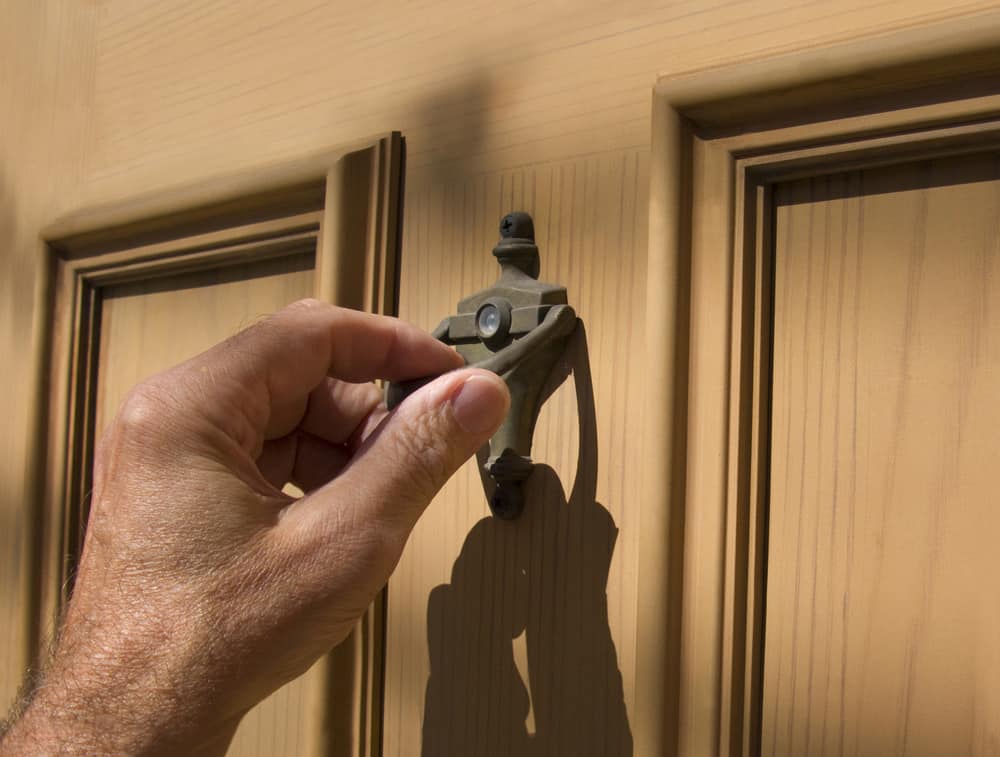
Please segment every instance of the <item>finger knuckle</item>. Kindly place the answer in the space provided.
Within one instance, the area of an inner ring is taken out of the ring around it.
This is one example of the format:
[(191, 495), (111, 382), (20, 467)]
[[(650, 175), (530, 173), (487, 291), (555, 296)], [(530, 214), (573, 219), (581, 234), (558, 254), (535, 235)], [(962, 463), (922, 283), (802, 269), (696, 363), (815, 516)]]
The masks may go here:
[(311, 311), (332, 307), (328, 304), (316, 298), (310, 297), (301, 299), (288, 305), (286, 310), (293, 311)]
[(190, 402), (188, 395), (179, 387), (171, 384), (177, 381), (169, 374), (159, 374), (137, 385), (129, 391), (119, 408), (114, 420), (107, 430), (107, 434), (122, 442), (136, 444), (143, 448), (150, 448), (165, 444), (175, 444), (191, 432), (191, 426), (186, 422), (190, 412), (185, 409), (185, 403)]
[(142, 383), (133, 388), (126, 396), (120, 408), (115, 422), (117, 427), (122, 431), (140, 434), (145, 434), (161, 427), (164, 419), (163, 399), (159, 395), (154, 385), (147, 383)]

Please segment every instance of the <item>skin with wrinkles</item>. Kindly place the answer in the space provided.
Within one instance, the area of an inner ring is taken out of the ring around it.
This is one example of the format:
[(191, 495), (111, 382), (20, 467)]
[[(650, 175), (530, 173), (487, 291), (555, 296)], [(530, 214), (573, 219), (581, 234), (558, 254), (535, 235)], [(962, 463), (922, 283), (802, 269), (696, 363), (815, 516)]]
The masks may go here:
[[(435, 339), (399, 321), (304, 300), (132, 390), (97, 447), (92, 506), (79, 573), (53, 656), (34, 692), (0, 744), (0, 754), (223, 754), (242, 716), (256, 703), (297, 675), (348, 634), (395, 567), (412, 527), (440, 486), (500, 425), (510, 403), (505, 384), (490, 372), (460, 369), (462, 359)], [(372, 379), (401, 380), (444, 373), (389, 414)], [(280, 491), (289, 480), (307, 493), (298, 501)]]

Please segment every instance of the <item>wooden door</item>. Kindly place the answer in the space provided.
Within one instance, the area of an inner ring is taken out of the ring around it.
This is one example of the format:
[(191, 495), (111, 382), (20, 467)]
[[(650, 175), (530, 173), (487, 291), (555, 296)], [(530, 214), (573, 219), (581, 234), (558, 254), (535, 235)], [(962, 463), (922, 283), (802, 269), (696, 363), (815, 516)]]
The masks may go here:
[[(494, 219), (522, 208), (536, 216), (545, 278), (566, 284), (584, 325), (564, 359), (566, 379), (544, 408), (536, 434), (536, 471), (523, 518), (510, 524), (489, 518), (478, 473), (469, 466), (448, 485), (418, 525), (389, 587), (384, 715), (385, 755), (639, 754), (990, 754), (1000, 717), (985, 715), (1000, 691), (990, 639), (997, 637), (995, 583), (972, 601), (971, 582), (998, 572), (980, 532), (994, 522), (988, 472), (1000, 457), (991, 384), (996, 375), (997, 241), (997, 122), (968, 124), (998, 107), (981, 68), (999, 63), (978, 53), (894, 60), (872, 42), (754, 68), (738, 67), (664, 82), (654, 113), (649, 218), (630, 222), (647, 156), (596, 156), (554, 169), (546, 166), (489, 174), (445, 187), (413, 180), (420, 203), (408, 206), (400, 313), (429, 328), (452, 310), (442, 306), (493, 282)], [(961, 412), (983, 414), (960, 432), (950, 396), (963, 396)], [(867, 377), (864, 401), (846, 388), (857, 372)], [(649, 245), (646, 264), (632, 264), (634, 244)], [(970, 487), (945, 505), (941, 486)], [(906, 505), (892, 503), (905, 479)], [(650, 700), (666, 714), (651, 723)], [(868, 434), (864, 454), (848, 446)], [(953, 698), (935, 707), (943, 689)]]
[[(377, 236), (385, 227), (339, 223), (365, 193), (349, 192), (352, 165), (338, 162), (326, 177), (307, 172), (314, 234), (315, 271), (293, 258), (203, 275), (197, 287), (176, 268), (158, 284), (91, 277), (86, 260), (112, 254), (94, 223), (118, 227), (209, 201), (236, 176), (296, 184), (305, 169), (387, 127), (406, 131), (409, 148), (399, 287), (399, 314), (430, 330), (467, 294), (493, 283), (497, 220), (510, 209), (534, 214), (545, 279), (565, 284), (583, 323), (537, 426), (533, 456), (540, 464), (524, 519), (506, 525), (491, 520), (474, 463), (455, 476), (421, 521), (389, 586), (384, 627), (376, 612), (311, 700), (281, 695), (246, 722), (239, 749), (371, 755), (550, 753), (740, 755), (865, 744), (807, 720), (815, 713), (870, 706), (869, 672), (854, 669), (857, 634), (870, 633), (872, 651), (892, 638), (879, 616), (843, 619), (834, 631), (850, 641), (842, 696), (820, 688), (836, 649), (803, 607), (830, 621), (831, 591), (849, 586), (843, 557), (807, 546), (842, 494), (800, 502), (788, 486), (771, 491), (778, 472), (803, 486), (824, 480), (830, 421), (843, 439), (851, 420), (829, 394), (804, 395), (794, 370), (778, 395), (776, 365), (836, 375), (826, 362), (833, 327), (821, 289), (851, 248), (830, 231), (830, 267), (813, 274), (793, 266), (826, 257), (827, 240), (802, 233), (802, 219), (842, 213), (841, 198), (823, 194), (824, 176), (873, 171), (982, 151), (1000, 102), (987, 96), (1000, 70), (995, 53), (999, 15), (991, 0), (870, 0), (667, 3), (550, 2), (501, 7), (492, 2), (338, 3), (292, 0), (254, 5), (226, 0), (106, 1), (87, 3), (9, 3), (4, 15), (0, 160), (0, 354), (10, 377), (0, 407), (12, 430), (0, 440), (0, 610), (0, 689), (8, 702), (58, 607), (77, 506), (87, 488), (85, 454), (71, 459), (125, 383), (199, 343), (186, 334), (141, 356), (135, 342), (169, 300), (216, 309), (220, 335), (309, 286), (329, 300), (389, 312), (396, 276), (369, 256), (324, 253)], [(908, 594), (900, 597), (898, 639), (938, 633), (937, 607)], [(93, 310), (51, 307), (48, 252), (37, 240), (60, 241), (56, 301), (94, 305)], [(946, 312), (939, 329), (989, 326), (989, 310)], [(961, 584), (956, 540), (944, 540), (937, 551), (951, 588)], [(915, 743), (902, 709), (886, 715), (896, 734), (887, 749)], [(772, 450), (772, 418), (809, 433)], [(911, 470), (918, 455), (902, 432), (896, 471)], [(901, 375), (881, 388), (917, 413)], [(266, 290), (259, 310), (226, 276)], [(871, 576), (871, 541), (865, 547), (851, 582)], [(905, 687), (906, 663), (886, 667), (886, 685)], [(791, 224), (793, 247), (775, 247), (774, 224)], [(880, 358), (875, 342), (858, 342), (856, 362)], [(806, 581), (813, 571), (836, 582), (821, 596)], [(49, 366), (49, 325), (66, 353)], [(963, 686), (989, 681), (965, 659)], [(909, 671), (925, 676), (920, 649), (943, 649), (920, 641)], [(932, 535), (929, 509), (913, 521), (916, 534)], [(930, 326), (927, 312), (914, 305), (914, 334)], [(163, 242), (159, 225), (153, 237), (129, 241), (128, 250)], [(911, 290), (886, 274), (889, 299)], [(769, 309), (777, 285), (793, 309)], [(885, 570), (901, 570), (899, 551), (886, 554)], [(908, 723), (929, 721), (917, 698)], [(107, 299), (79, 300), (91, 282)], [(967, 530), (975, 504), (964, 498), (962, 527)], [(909, 249), (915, 235), (884, 242)], [(985, 234), (985, 214), (967, 228)], [(79, 333), (97, 338), (70, 350)], [(312, 737), (291, 734), (307, 720)], [(940, 185), (949, 194), (971, 182)], [(827, 317), (822, 340), (811, 332)]]
[(991, 755), (1000, 747), (1000, 570), (995, 538), (1000, 528), (1000, 390), (1000, 152), (936, 159), (780, 184), (775, 189), (774, 349), (762, 755)]
[[(660, 176), (661, 181), (690, 182), (685, 203), (661, 206), (666, 217), (691, 223), (690, 279), (679, 284), (691, 294), (687, 426), (680, 444), (686, 457), (680, 742), (682, 754), (779, 755), (993, 755), (1000, 745), (999, 564), (991, 539), (998, 526), (995, 473), (999, 459), (1000, 300), (1000, 99), (967, 72), (999, 64), (989, 53), (959, 54), (887, 67), (869, 64), (863, 76), (829, 79), (800, 72), (797, 85), (767, 89), (777, 69), (663, 83), (660, 155), (690, 150), (690, 171)], [(865, 58), (884, 62), (885, 50), (855, 45), (848, 71)], [(734, 87), (760, 88), (754, 97), (734, 94)], [(701, 103), (683, 102), (700, 83)]]

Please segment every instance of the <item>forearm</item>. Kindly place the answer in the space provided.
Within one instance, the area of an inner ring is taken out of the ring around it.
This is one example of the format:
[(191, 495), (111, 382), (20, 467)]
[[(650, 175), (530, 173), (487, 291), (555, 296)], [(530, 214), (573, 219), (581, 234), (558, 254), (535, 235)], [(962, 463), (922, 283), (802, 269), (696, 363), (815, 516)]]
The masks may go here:
[[(64, 754), (69, 755), (145, 755), (186, 753), (198, 755), (223, 755), (239, 722), (238, 716), (206, 733), (201, 726), (206, 705), (183, 693), (200, 676), (201, 664), (176, 649), (177, 639), (154, 639), (150, 628), (135, 629), (130, 638), (106, 634), (96, 628), (72, 625), (69, 633), (36, 681), (27, 687), (20, 704), (16, 706), (0, 743), (0, 755)], [(86, 630), (81, 641), (74, 630)], [(98, 643), (99, 638), (115, 640)]]
[(0, 756), (49, 754), (98, 756), (175, 754), (180, 753), (210, 756), (224, 754), (239, 723), (238, 717), (209, 734), (197, 734), (180, 714), (174, 722), (169, 697), (160, 698), (150, 695), (131, 695), (115, 689), (115, 683), (104, 683), (97, 677), (86, 674), (77, 677), (56, 676), (43, 678), (34, 695), (0, 740)]

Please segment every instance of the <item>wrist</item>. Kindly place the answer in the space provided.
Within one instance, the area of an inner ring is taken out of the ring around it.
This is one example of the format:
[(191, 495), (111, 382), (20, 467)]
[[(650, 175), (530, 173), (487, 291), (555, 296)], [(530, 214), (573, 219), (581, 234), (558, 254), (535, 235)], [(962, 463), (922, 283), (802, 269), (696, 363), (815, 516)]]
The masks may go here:
[(146, 754), (153, 751), (159, 738), (154, 714), (158, 709), (158, 704), (122, 685), (121, 680), (105, 680), (100, 666), (81, 670), (61, 665), (49, 669), (38, 683), (32, 696), (2, 742), (4, 755), (56, 753), (73, 755)]
[(63, 677), (52, 681), (46, 677), (30, 703), (0, 742), (0, 756), (49, 754), (98, 756), (105, 755), (165, 755), (181, 753), (208, 757), (225, 753), (239, 723), (238, 717), (219, 725), (212, 734), (197, 734), (183, 722), (172, 721), (161, 703), (120, 696), (109, 696), (109, 691), (95, 689), (92, 683), (67, 682)]

